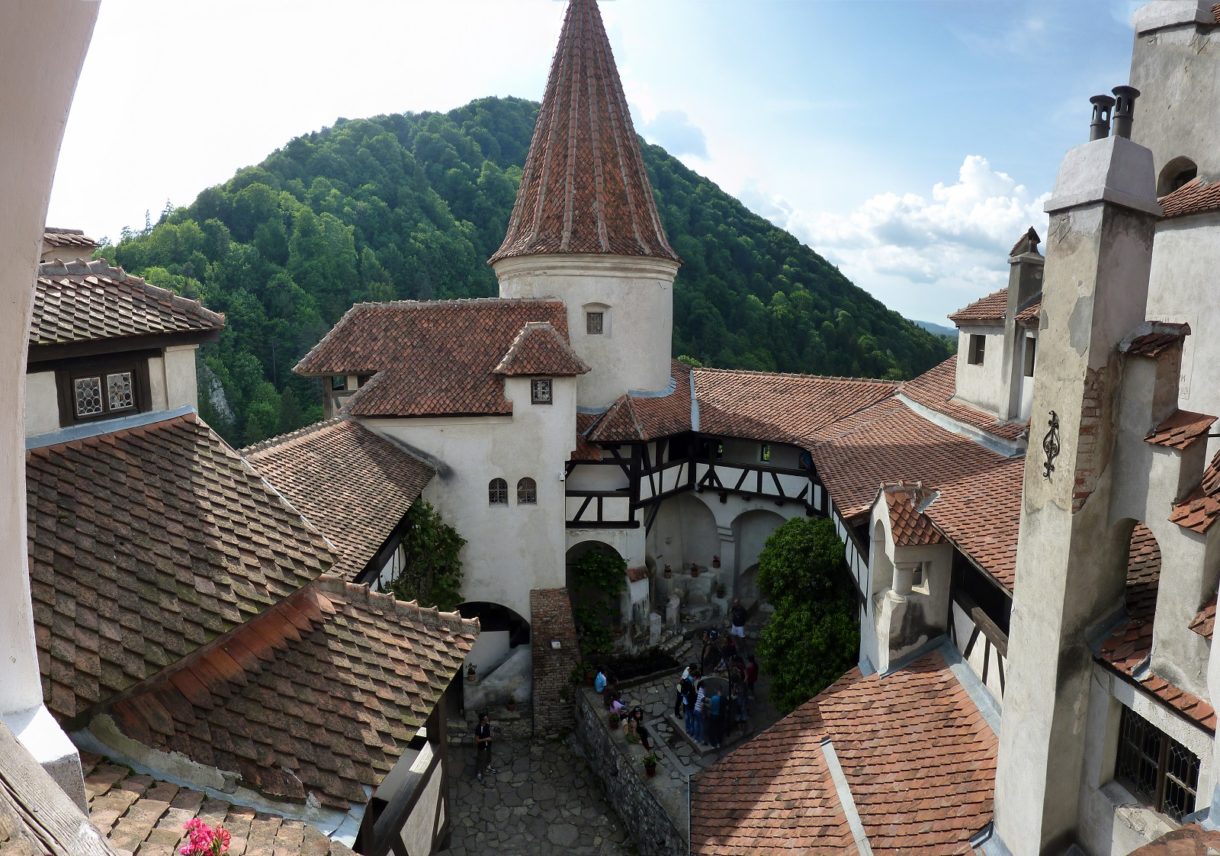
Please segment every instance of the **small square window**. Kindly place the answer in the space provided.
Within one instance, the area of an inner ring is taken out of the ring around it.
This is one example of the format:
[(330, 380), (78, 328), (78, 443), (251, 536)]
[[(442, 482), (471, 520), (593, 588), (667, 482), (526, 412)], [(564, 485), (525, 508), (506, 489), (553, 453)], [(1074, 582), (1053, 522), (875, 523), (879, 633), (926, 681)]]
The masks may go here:
[(968, 361), (969, 365), (980, 365), (984, 364), (986, 337), (982, 334), (971, 334), (969, 338)]
[(604, 331), (604, 313), (600, 311), (591, 311), (586, 313), (586, 332), (590, 335), (601, 335)]
[(765, 462), (769, 462), (771, 459), (771, 448), (769, 443), (763, 443), (760, 447), (760, 461)]
[(534, 404), (552, 404), (552, 379), (548, 378), (538, 378), (531, 381), (531, 402)]
[(331, 378), (331, 391), (343, 391), (346, 389), (347, 379), (345, 375), (333, 375)]

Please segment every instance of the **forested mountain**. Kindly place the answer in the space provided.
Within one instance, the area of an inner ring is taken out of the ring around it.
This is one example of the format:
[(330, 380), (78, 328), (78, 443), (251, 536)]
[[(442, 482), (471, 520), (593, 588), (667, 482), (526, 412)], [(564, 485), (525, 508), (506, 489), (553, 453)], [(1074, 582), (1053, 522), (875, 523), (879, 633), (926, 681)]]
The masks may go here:
[[(192, 297), (227, 315), (228, 324), (219, 342), (204, 348), (200, 384), (203, 415), (232, 442), (248, 443), (320, 418), (318, 381), (295, 378), (290, 368), (354, 302), (495, 295), (495, 277), (485, 262), (503, 239), (538, 105), (519, 99), (487, 98), (444, 114), (406, 114), (337, 122), (334, 127), (294, 139), (257, 166), (243, 169), (225, 184), (204, 190), (190, 206), (167, 212), (156, 225), (100, 251), (133, 273)], [(655, 146), (644, 145), (644, 157), (670, 241), (685, 262), (675, 284), (674, 352), (713, 366), (864, 376), (905, 377), (926, 369), (948, 355), (949, 344), (906, 321), (855, 286), (826, 261)]]

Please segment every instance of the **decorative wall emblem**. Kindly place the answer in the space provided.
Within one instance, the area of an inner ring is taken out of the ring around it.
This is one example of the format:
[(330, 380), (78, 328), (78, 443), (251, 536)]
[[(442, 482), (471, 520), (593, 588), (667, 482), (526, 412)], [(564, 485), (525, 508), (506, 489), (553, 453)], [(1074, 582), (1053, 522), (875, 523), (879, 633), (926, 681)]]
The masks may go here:
[(1049, 479), (1055, 469), (1054, 460), (1060, 453), (1059, 419), (1056, 412), (1052, 410), (1048, 422), (1049, 428), (1042, 442), (1042, 447), (1046, 456), (1046, 460), (1044, 464), (1044, 478)]

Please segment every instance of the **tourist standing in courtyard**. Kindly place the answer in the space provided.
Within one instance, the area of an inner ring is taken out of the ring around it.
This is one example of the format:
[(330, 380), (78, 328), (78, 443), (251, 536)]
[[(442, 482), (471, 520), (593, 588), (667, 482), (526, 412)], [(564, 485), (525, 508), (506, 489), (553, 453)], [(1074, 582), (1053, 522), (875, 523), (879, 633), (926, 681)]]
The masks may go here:
[(741, 639), (745, 639), (745, 626), (747, 618), (747, 612), (740, 602), (740, 598), (734, 598), (730, 614), (730, 635)]
[(482, 713), (475, 734), (477, 781), (483, 782), (485, 773), (497, 773), (496, 769), (491, 766), (492, 750), (492, 728), (488, 713)]

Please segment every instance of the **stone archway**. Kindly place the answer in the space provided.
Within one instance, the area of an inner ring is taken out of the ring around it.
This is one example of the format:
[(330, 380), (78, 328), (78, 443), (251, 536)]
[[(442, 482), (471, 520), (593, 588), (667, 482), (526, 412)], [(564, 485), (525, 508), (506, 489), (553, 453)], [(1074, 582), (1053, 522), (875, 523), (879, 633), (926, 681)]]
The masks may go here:
[(733, 537), (736, 553), (734, 566), (737, 570), (733, 583), (733, 593), (748, 607), (752, 607), (760, 597), (757, 588), (758, 560), (767, 539), (786, 519), (774, 511), (755, 509), (739, 514), (732, 523)]
[[(583, 650), (592, 645), (599, 646), (598, 639), (605, 645), (617, 644), (631, 629), (634, 604), (637, 598), (643, 601), (643, 610), (646, 615), (648, 599), (647, 575), (641, 577), (644, 583), (642, 592), (635, 592), (631, 574), (626, 574), (616, 600), (608, 604), (602, 591), (581, 580), (575, 570), (578, 563), (592, 552), (616, 558), (622, 562), (626, 571), (626, 558), (608, 542), (590, 539), (578, 542), (568, 549), (565, 558), (565, 584), (571, 601), (574, 619), (582, 641), (582, 651), (585, 657), (607, 655), (608, 651)], [(608, 640), (600, 631), (590, 633), (588, 628), (597, 624), (609, 634)]]
[[(492, 602), (472, 601), (459, 605), (458, 610), (464, 618), (477, 618), (480, 623), (480, 635), (465, 661), (460, 679), (462, 690), (461, 706), (470, 712), (501, 706), (511, 701), (522, 706), (528, 705), (531, 695), (531, 673), (530, 622), (506, 605)], [(475, 681), (468, 678), (470, 666), (475, 666)]]

